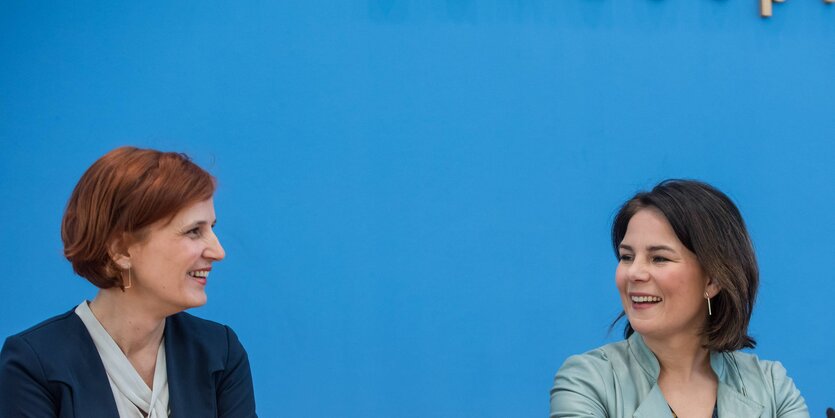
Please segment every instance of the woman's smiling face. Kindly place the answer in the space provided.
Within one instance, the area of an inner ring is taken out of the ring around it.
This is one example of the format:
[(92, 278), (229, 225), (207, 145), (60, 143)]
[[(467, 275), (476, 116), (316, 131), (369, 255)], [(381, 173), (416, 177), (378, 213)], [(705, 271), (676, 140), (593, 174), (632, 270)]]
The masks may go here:
[(151, 225), (147, 230), (143, 239), (128, 248), (131, 268), (131, 288), (127, 290), (144, 299), (148, 308), (166, 315), (205, 304), (207, 299), (205, 288), (212, 263), (225, 258), (225, 253), (212, 229), (215, 222), (214, 201), (210, 199), (193, 204), (179, 211), (169, 222), (165, 219)]
[(616, 283), (626, 315), (633, 329), (644, 337), (663, 338), (684, 334), (697, 335), (702, 332), (707, 316), (705, 292), (713, 296), (717, 292), (704, 273), (696, 256), (681, 243), (664, 215), (655, 207), (648, 207), (638, 211), (629, 221), (625, 235), (619, 246), (619, 262), (616, 271)]

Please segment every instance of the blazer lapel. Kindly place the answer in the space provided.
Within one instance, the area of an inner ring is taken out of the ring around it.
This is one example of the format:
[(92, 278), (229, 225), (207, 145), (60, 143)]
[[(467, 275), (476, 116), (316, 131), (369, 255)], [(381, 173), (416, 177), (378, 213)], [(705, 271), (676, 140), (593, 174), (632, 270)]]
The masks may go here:
[(633, 418), (647, 418), (672, 417), (672, 414), (668, 405), (657, 383), (656, 383), (634, 412)]
[[(737, 392), (735, 388), (727, 382), (727, 371), (725, 354), (714, 352), (710, 356), (711, 366), (718, 379), (717, 402), (719, 417), (743, 417), (747, 418), (760, 417), (765, 407)], [(656, 381), (649, 392), (633, 414), (633, 418), (641, 418), (672, 417), (672, 413)], [(629, 339), (629, 346), (638, 362), (652, 382), (656, 379), (660, 370), (657, 360), (639, 335), (635, 333)]]
[(101, 359), (89, 333), (80, 318), (72, 312), (68, 319), (70, 325), (66, 337), (61, 346), (67, 348), (67, 374), (62, 378), (73, 388), (74, 408), (79, 416), (98, 417), (111, 417), (118, 418), (118, 412), (110, 383)]
[(732, 368), (727, 366), (729, 354), (713, 352), (710, 357), (710, 362), (715, 374), (718, 378), (717, 401), (718, 413), (720, 417), (760, 417), (764, 407), (741, 393), (737, 391), (736, 387), (732, 384), (733, 380)]
[(660, 366), (656, 357), (646, 345), (642, 337), (636, 331), (628, 340), (629, 348), (634, 359), (636, 359), (646, 376), (648, 383), (652, 385), (650, 391), (643, 399), (633, 414), (633, 418), (646, 418), (673, 417), (667, 402), (657, 383), (657, 379), (660, 372)]
[(178, 366), (188, 360), (175, 342), (176, 337), (171, 330), (171, 322), (167, 318), (164, 333), (164, 343), (166, 354), (169, 396), (169, 408), (171, 413), (171, 417), (183, 417), (190, 413), (191, 405), (195, 403), (191, 396), (193, 392), (189, 390), (189, 378), (182, 373), (185, 371)]
[[(740, 417), (751, 418), (760, 417), (764, 409), (763, 406), (747, 398), (740, 394), (733, 388), (724, 383), (720, 382), (717, 394), (718, 411), (720, 417)], [(663, 416), (672, 417), (669, 407), (659, 387), (656, 383), (650, 392), (641, 403), (633, 415), (633, 418), (654, 418)]]
[(738, 392), (732, 387), (720, 380), (717, 394), (718, 412), (720, 417), (760, 417), (764, 409), (762, 405), (744, 396)]
[(210, 376), (207, 370), (207, 366), (201, 353), (185, 341), (184, 335), (190, 330), (182, 328), (177, 321), (172, 320), (173, 316), (167, 318), (164, 333), (164, 342), (166, 353), (169, 395), (169, 408), (171, 412), (170, 418), (195, 417), (206, 417), (215, 416), (214, 400), (206, 397), (215, 395), (211, 383), (206, 379)]

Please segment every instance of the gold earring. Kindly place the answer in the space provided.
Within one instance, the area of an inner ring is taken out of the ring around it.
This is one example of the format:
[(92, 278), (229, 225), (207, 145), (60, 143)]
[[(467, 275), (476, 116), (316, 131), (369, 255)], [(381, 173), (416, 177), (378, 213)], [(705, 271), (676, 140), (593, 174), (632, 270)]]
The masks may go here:
[(122, 289), (124, 292), (124, 289), (128, 289), (132, 287), (131, 268), (130, 264), (127, 268), (128, 270), (128, 284), (125, 286), (123, 283)]
[(709, 315), (710, 316), (712, 315), (711, 304), (709, 295), (707, 291), (705, 293), (705, 299), (706, 297), (708, 307)]

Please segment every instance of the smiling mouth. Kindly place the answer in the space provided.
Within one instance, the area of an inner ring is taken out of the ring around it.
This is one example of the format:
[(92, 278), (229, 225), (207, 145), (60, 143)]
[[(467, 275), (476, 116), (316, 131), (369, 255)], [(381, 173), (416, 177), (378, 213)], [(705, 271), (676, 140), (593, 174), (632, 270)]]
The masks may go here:
[(663, 299), (659, 297), (653, 296), (631, 296), (630, 298), (633, 303), (650, 304), (658, 303), (662, 301)]
[(209, 274), (209, 271), (205, 270), (200, 270), (198, 271), (192, 271), (187, 273), (188, 276), (195, 279), (205, 282)]

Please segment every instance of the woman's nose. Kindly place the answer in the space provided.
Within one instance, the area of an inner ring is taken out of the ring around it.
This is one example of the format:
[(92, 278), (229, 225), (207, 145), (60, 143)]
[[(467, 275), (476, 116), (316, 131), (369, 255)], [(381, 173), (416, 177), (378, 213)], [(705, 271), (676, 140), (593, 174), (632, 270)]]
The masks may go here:
[(630, 265), (628, 271), (628, 276), (629, 280), (634, 281), (644, 281), (649, 279), (649, 274), (646, 263), (644, 263), (638, 260), (634, 260)]
[(219, 239), (216, 235), (212, 234), (212, 239), (204, 251), (204, 257), (212, 260), (219, 261), (225, 258), (225, 251), (221, 245)]

